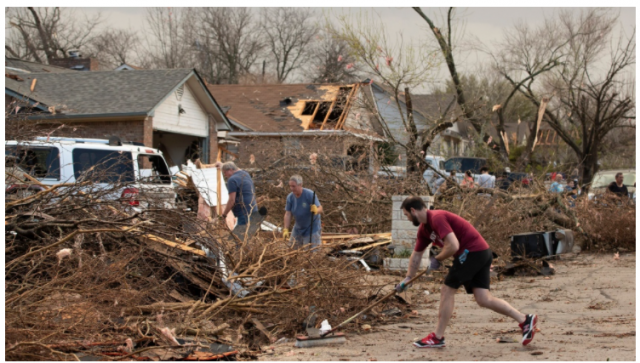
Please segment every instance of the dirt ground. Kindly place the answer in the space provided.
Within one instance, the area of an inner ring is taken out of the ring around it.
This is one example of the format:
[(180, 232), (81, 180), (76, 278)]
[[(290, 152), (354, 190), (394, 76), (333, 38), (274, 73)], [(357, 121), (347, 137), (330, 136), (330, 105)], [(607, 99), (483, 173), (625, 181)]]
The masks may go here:
[[(504, 299), (524, 313), (536, 313), (539, 317), (539, 331), (532, 342), (526, 348), (519, 343), (521, 336), (519, 327), (512, 320), (477, 306), (472, 296), (464, 294), (462, 287), (457, 295), (454, 316), (445, 334), (447, 347), (439, 349), (417, 349), (411, 343), (425, 336), (435, 329), (439, 296), (434, 284), (423, 283), (413, 287), (414, 304), (419, 316), (388, 325), (376, 325), (368, 332), (348, 333), (346, 345), (295, 349), (293, 341), (277, 345), (258, 359), (269, 361), (397, 361), (454, 360), (465, 361), (484, 360), (521, 361), (552, 360), (577, 361), (635, 360), (636, 295), (635, 288), (635, 254), (623, 254), (618, 261), (608, 255), (578, 255), (562, 261), (553, 261), (557, 273), (550, 277), (510, 277), (492, 284), (493, 295)], [(496, 338), (506, 338), (514, 343), (498, 343)], [(426, 295), (423, 289), (430, 289), (430, 294)]]

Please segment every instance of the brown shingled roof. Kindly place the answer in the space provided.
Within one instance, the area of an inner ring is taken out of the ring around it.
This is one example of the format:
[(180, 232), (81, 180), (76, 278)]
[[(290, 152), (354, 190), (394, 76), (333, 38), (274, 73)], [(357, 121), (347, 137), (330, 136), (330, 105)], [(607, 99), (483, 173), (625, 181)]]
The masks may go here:
[[(325, 91), (318, 89), (323, 85), (311, 84), (265, 84), (261, 85), (208, 85), (209, 90), (221, 107), (230, 107), (228, 114), (230, 117), (255, 131), (264, 132), (304, 131), (301, 122), (284, 106), (298, 101), (307, 99), (314, 100), (321, 99)], [(288, 97), (290, 102), (281, 104)]]

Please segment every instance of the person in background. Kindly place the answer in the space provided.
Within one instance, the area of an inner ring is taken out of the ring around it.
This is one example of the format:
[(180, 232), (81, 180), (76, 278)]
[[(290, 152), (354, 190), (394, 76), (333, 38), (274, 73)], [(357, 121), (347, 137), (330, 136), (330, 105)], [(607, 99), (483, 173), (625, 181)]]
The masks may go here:
[(494, 188), (495, 186), (495, 177), (489, 174), (489, 168), (485, 166), (480, 169), (481, 173), (481, 174), (478, 178), (478, 186), (481, 188)]
[(571, 207), (575, 207), (575, 199), (577, 199), (577, 188), (575, 183), (574, 180), (568, 180), (566, 185), (565, 188), (565, 192), (568, 196), (569, 206)]
[(549, 192), (554, 193), (563, 193), (565, 190), (564, 186), (561, 184), (563, 180), (563, 178), (562, 174), (558, 173), (556, 173), (555, 178), (549, 189)]
[[(446, 177), (440, 176), (439, 177), (436, 181), (434, 186), (435, 188), (435, 193), (433, 194), (438, 194), (443, 192), (453, 186), (449, 185), (448, 185)], [(456, 172), (457, 171), (453, 170), (450, 173), (450, 177), (454, 182), (458, 182), (456, 180)]]
[(629, 197), (629, 193), (627, 187), (623, 184), (624, 178), (623, 173), (619, 172), (615, 174), (615, 181), (609, 184), (607, 188), (608, 192), (612, 193), (622, 198), (627, 198)]
[(264, 217), (259, 214), (257, 204), (255, 198), (255, 188), (251, 176), (245, 171), (238, 168), (234, 162), (229, 161), (224, 163), (217, 162), (215, 167), (221, 167), (224, 177), (227, 181), (226, 185), (229, 195), (229, 200), (221, 216), (225, 220), (228, 213), (232, 211), (237, 220), (236, 226), (232, 232), (243, 241), (246, 237), (246, 233), (252, 236), (264, 219)]
[[(289, 181), (289, 185), (291, 192), (287, 197), (286, 201), (284, 221), (283, 240), (289, 239), (292, 243), (292, 248), (297, 249), (307, 245), (314, 247), (321, 245), (321, 214), (323, 209), (316, 194), (311, 190), (303, 187), (303, 178), (299, 175), (292, 175)], [(295, 224), (291, 231), (289, 229), (291, 223), (292, 215), (295, 219)]]
[(474, 181), (472, 174), (470, 170), (467, 170), (464, 175), (463, 182), (462, 180), (461, 187), (466, 188), (473, 188), (477, 185), (476, 184)]

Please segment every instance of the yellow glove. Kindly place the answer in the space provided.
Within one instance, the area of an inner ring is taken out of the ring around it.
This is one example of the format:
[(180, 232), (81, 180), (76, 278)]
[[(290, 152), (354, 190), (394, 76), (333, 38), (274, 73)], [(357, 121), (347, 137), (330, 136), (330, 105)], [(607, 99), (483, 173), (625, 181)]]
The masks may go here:
[(315, 214), (314, 215), (318, 213), (318, 207), (314, 204), (312, 204), (310, 208), (311, 213)]
[(282, 237), (283, 235), (283, 240), (285, 240), (285, 241), (289, 239), (290, 235), (290, 231), (286, 228), (283, 230)]

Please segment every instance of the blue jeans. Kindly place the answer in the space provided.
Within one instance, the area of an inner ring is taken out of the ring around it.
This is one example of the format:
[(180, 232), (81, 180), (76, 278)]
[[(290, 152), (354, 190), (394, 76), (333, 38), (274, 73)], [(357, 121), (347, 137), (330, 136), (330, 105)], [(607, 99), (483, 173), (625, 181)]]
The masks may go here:
[(237, 216), (237, 226), (246, 225), (248, 222), (248, 215), (239, 215), (241, 216)]
[(301, 248), (301, 247), (309, 245), (309, 247), (315, 247), (320, 246), (322, 242), (321, 239), (321, 231), (315, 232), (314, 231), (312, 239), (309, 235), (305, 236), (298, 233), (294, 227), (290, 240), (292, 248), (297, 249)]

